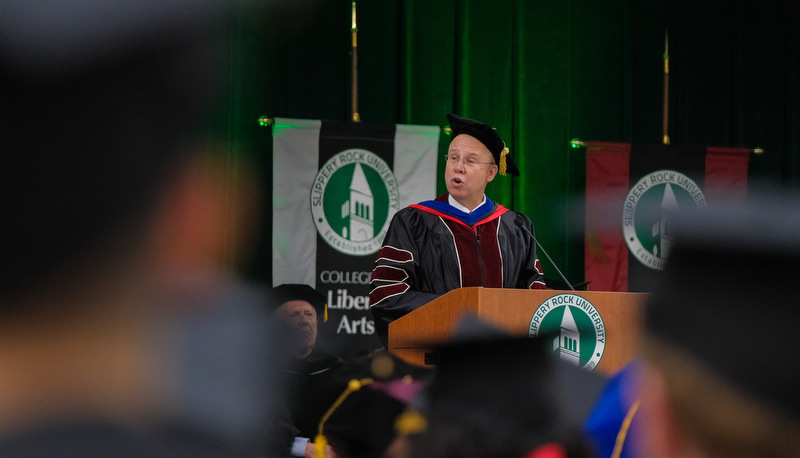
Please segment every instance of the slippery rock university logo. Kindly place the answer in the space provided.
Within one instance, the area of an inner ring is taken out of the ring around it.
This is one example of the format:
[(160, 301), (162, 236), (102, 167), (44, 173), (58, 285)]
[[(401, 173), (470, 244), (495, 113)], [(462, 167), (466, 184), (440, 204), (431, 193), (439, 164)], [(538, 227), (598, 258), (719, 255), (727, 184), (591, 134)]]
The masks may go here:
[(596, 308), (587, 300), (579, 295), (571, 294), (559, 294), (549, 298), (536, 309), (529, 325), (529, 337), (535, 337), (541, 335), (551, 336), (552, 340), (552, 351), (558, 355), (561, 359), (588, 370), (593, 370), (599, 363), (604, 353), (606, 342), (606, 334), (603, 320)]
[(662, 270), (665, 262), (669, 255), (675, 236), (672, 217), (679, 211), (690, 209), (707, 209), (706, 202), (701, 189), (692, 179), (682, 173), (671, 170), (659, 170), (650, 173), (640, 179), (630, 190), (625, 200), (623, 211), (623, 234), (630, 251), (640, 263), (652, 269)]
[(398, 210), (398, 186), (392, 170), (385, 161), (375, 154), (367, 150), (354, 148), (345, 150), (335, 155), (322, 166), (315, 177), (310, 196), (312, 213), (318, 233), (335, 250), (348, 255), (362, 256), (376, 253), (380, 247), (390, 223), (390, 216)]

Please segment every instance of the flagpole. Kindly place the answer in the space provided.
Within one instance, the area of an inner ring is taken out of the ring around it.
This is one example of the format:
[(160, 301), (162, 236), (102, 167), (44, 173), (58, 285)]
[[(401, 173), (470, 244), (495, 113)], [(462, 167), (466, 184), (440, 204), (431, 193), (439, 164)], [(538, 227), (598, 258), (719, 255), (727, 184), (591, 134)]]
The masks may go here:
[(662, 138), (663, 144), (667, 145), (671, 143), (668, 134), (669, 108), (669, 64), (668, 41), (668, 28), (665, 31), (665, 45), (663, 57), (664, 61), (663, 92), (663, 111), (662, 134)]
[(360, 122), (360, 116), (358, 112), (358, 78), (357, 55), (357, 34), (356, 11), (356, 2), (353, 0), (351, 10), (351, 35), (352, 39), (351, 66), (351, 80), (352, 84), (351, 91), (351, 106), (352, 122)]

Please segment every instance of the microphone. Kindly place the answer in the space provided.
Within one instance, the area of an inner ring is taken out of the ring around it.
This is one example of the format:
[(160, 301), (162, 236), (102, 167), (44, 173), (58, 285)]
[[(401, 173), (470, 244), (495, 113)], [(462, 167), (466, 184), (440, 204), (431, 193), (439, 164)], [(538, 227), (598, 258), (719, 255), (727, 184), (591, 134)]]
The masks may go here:
[(538, 241), (533, 233), (523, 224), (522, 219), (518, 218), (515, 221), (516, 225), (524, 231), (533, 239), (535, 243), (558, 273), (560, 277), (569, 288), (570, 290), (575, 291), (575, 290), (571, 284), (557, 266), (541, 244)]

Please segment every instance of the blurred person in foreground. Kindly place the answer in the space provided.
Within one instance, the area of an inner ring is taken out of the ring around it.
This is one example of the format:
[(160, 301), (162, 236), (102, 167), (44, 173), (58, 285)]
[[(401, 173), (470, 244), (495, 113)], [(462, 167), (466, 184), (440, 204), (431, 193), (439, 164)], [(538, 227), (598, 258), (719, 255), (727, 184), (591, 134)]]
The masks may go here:
[(452, 340), (435, 349), (433, 355), (437, 362), (433, 379), (416, 404), (426, 421), (420, 431), (409, 436), (412, 457), (465, 458), (475, 457), (516, 458), (591, 458), (593, 454), (587, 439), (580, 432), (581, 425), (591, 409), (604, 381), (602, 377), (558, 359), (548, 348), (551, 340), (543, 337), (532, 338), (511, 336), (474, 316), (468, 314), (459, 322)]
[(238, 456), (264, 451), (261, 437), (270, 409), (267, 373), (253, 363), (268, 356), (256, 292), (220, 272), (226, 246), (228, 183), (215, 155), (197, 148), (203, 114), (212, 106), (218, 70), (225, 67), (225, 20), (232, 16), (233, 2), (218, 0), (1, 0), (0, 5), (0, 92), (0, 128), (4, 152), (0, 175), (3, 208), (0, 277), (0, 456)]
[(800, 349), (795, 330), (800, 318), (799, 301), (794, 287), (800, 263), (800, 199), (773, 192), (768, 200), (761, 193), (749, 195), (747, 206), (716, 206), (706, 215), (696, 215), (676, 226), (676, 244), (665, 266), (663, 280), (650, 296), (646, 305), (645, 332), (641, 387), (639, 457), (795, 457), (800, 455), (800, 363), (795, 353)]

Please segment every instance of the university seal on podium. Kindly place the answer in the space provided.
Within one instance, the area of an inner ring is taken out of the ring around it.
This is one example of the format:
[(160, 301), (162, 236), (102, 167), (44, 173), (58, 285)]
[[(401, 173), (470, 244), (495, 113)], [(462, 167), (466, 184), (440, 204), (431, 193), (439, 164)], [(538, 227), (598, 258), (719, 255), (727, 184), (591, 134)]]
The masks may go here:
[(552, 351), (557, 354), (561, 359), (588, 370), (593, 370), (599, 363), (604, 353), (606, 342), (606, 334), (603, 320), (596, 308), (587, 299), (575, 294), (559, 294), (551, 297), (537, 307), (531, 319), (529, 327), (529, 336), (552, 336)]

